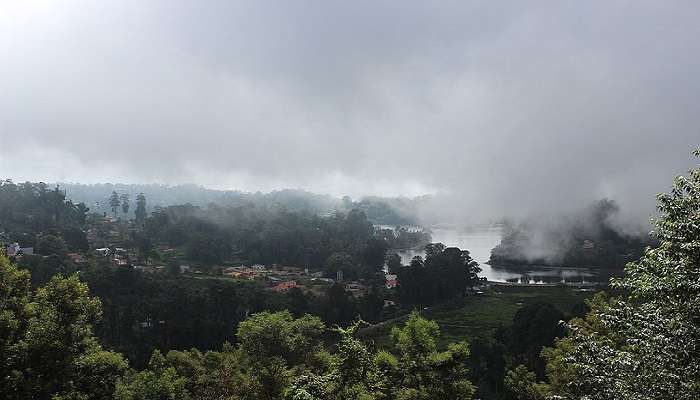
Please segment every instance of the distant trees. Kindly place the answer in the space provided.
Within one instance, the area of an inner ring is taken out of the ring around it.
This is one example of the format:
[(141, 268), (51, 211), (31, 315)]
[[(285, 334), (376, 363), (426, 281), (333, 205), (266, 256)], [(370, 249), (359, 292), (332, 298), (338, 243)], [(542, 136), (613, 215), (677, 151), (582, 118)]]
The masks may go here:
[(253, 207), (223, 207), (212, 205), (204, 209), (189, 204), (156, 209), (144, 222), (144, 228), (153, 241), (184, 248), (191, 259), (208, 264), (218, 263), (233, 257), (245, 262), (268, 264), (275, 263), (292, 266), (316, 268), (325, 271), (329, 277), (335, 277), (336, 271), (343, 270), (344, 275), (350, 279), (359, 278), (369, 278), (381, 271), (386, 253), (386, 243), (381, 239), (375, 237), (372, 225), (363, 213), (356, 211), (346, 214), (338, 213), (328, 216), (321, 216), (284, 210)]
[(32, 183), (28, 182), (16, 184), (10, 180), (0, 181), (0, 225), (6, 236), (6, 240), (17, 241), (23, 246), (29, 247), (34, 245), (34, 239), (38, 234), (48, 231), (58, 231), (69, 228), (79, 228), (85, 224), (86, 215), (89, 209), (85, 204), (81, 203), (76, 204), (66, 199), (65, 193), (57, 188), (50, 191), (45, 183)]
[(128, 193), (124, 193), (120, 195), (121, 204), (122, 212), (123, 212), (125, 220), (129, 219), (128, 218), (128, 214), (130, 207), (130, 197)]
[(66, 244), (62, 238), (55, 235), (46, 233), (38, 236), (35, 247), (35, 253), (42, 255), (54, 255), (65, 256), (67, 249)]
[(113, 191), (111, 195), (109, 200), (109, 204), (115, 219), (117, 218), (117, 211), (120, 207), (121, 203), (121, 200), (119, 194), (115, 191)]
[(446, 300), (458, 296), (463, 296), (468, 288), (475, 286), (479, 281), (478, 273), (482, 271), (477, 263), (472, 259), (468, 251), (453, 247), (448, 248), (438, 242), (426, 246), (426, 260), (419, 256), (414, 257), (409, 265), (398, 269), (398, 293), (401, 300), (404, 304), (429, 305), (439, 301)]
[(352, 260), (351, 256), (344, 252), (338, 252), (330, 255), (327, 260), (325, 264), (325, 268), (326, 276), (333, 278), (335, 278), (337, 273), (341, 270), (346, 278), (352, 278), (354, 274), (353, 275), (354, 264)]
[(614, 200), (603, 199), (592, 203), (587, 207), (572, 214), (557, 216), (554, 223), (547, 219), (531, 219), (518, 224), (509, 224), (504, 227), (501, 242), (491, 250), (490, 263), (498, 265), (529, 265), (576, 266), (600, 268), (622, 268), (628, 262), (636, 259), (641, 256), (645, 246), (654, 243), (646, 236), (646, 232), (635, 234), (621, 232), (614, 222), (620, 207)]
[(147, 216), (146, 204), (146, 198), (143, 193), (139, 193), (136, 198), (136, 208), (134, 212), (135, 214), (135, 219), (138, 224), (143, 224)]

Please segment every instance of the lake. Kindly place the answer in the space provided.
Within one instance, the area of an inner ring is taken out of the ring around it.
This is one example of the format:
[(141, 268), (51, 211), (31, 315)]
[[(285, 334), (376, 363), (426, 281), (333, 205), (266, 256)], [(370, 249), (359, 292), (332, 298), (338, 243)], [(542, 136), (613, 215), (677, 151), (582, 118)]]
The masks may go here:
[[(489, 227), (470, 227), (461, 229), (454, 227), (438, 226), (430, 228), (432, 232), (432, 241), (442, 243), (449, 247), (456, 247), (469, 251), (473, 259), (478, 262), (483, 271), (479, 275), (493, 282), (505, 282), (525, 284), (554, 284), (558, 283), (587, 284), (602, 282), (607, 282), (609, 274), (601, 274), (597, 271), (583, 268), (556, 268), (544, 266), (525, 266), (519, 267), (490, 265), (485, 263), (490, 259), (491, 249), (501, 242), (501, 228), (493, 226)], [(401, 256), (403, 265), (409, 264), (412, 258), (417, 255), (425, 256), (423, 250), (404, 250), (397, 253)]]

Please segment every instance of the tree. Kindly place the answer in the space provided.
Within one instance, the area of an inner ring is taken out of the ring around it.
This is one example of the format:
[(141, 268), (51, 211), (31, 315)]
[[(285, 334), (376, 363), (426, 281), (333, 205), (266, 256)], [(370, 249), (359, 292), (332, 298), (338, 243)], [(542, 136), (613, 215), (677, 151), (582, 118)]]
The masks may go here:
[(536, 303), (524, 307), (518, 310), (513, 318), (513, 323), (510, 329), (510, 340), (507, 350), (515, 365), (522, 364), (534, 371), (539, 379), (543, 379), (545, 374), (545, 363), (540, 357), (540, 353), (543, 347), (552, 345), (555, 339), (564, 335), (565, 331), (562, 322), (565, 318), (562, 312), (549, 303)]
[(508, 370), (504, 378), (504, 384), (511, 394), (514, 400), (538, 400), (543, 398), (537, 390), (537, 386), (536, 373), (529, 371), (527, 367), (523, 365), (519, 365), (514, 369)]
[(338, 252), (332, 254), (327, 260), (325, 264), (326, 276), (333, 278), (335, 278), (338, 271), (342, 271), (344, 276), (348, 277), (352, 277), (352, 273), (354, 270), (354, 263), (350, 255), (344, 252)]
[(37, 239), (35, 247), (35, 253), (48, 256), (51, 255), (57, 255), (60, 257), (66, 256), (67, 248), (66, 244), (63, 239), (55, 235), (49, 234), (41, 234)]
[(92, 324), (97, 321), (101, 313), (99, 300), (89, 296), (87, 286), (75, 276), (68, 277), (56, 276), (34, 293), (30, 292), (27, 273), (18, 271), (4, 256), (0, 256), (0, 343), (3, 356), (0, 362), (0, 388), (4, 398), (13, 399), (35, 398), (40, 399), (56, 398), (96, 400), (111, 397), (116, 383), (128, 366), (121, 355), (103, 350), (95, 338), (92, 329)]
[(165, 358), (160, 351), (156, 350), (153, 353), (149, 362), (148, 369), (131, 375), (117, 384), (114, 396), (115, 400), (159, 400), (163, 399), (174, 400), (187, 400), (190, 398), (185, 386), (186, 382), (184, 378), (179, 376), (175, 368), (168, 366)]
[(399, 270), (403, 267), (402, 263), (401, 258), (398, 254), (394, 253), (387, 255), (386, 260), (386, 264), (391, 274), (397, 274)]
[(446, 247), (440, 243), (426, 244), (426, 257), (424, 261), (420, 256), (414, 257), (409, 266), (400, 268), (397, 275), (399, 296), (404, 304), (421, 305), (427, 305), (446, 300), (459, 296), (464, 296), (469, 288), (477, 285), (480, 280), (478, 274), (481, 270), (477, 263), (472, 259), (469, 252), (455, 247)]
[(415, 310), (410, 316), (403, 328), (396, 327), (392, 329), (392, 337), (396, 347), (400, 350), (399, 367), (402, 375), (399, 380), (400, 388), (397, 394), (397, 398), (410, 399), (423, 399), (450, 400), (471, 399), (475, 391), (474, 387), (468, 379), (469, 372), (466, 365), (469, 355), (469, 348), (466, 342), (454, 343), (450, 344), (445, 352), (437, 352), (437, 340), (440, 334), (437, 323), (422, 318)]
[(344, 329), (335, 329), (341, 335), (330, 369), (323, 374), (305, 374), (296, 379), (288, 392), (287, 399), (322, 400), (352, 400), (356, 399), (375, 400), (467, 400), (472, 398), (475, 388), (467, 378), (469, 372), (465, 365), (469, 352), (468, 345), (464, 343), (452, 343), (446, 351), (437, 352), (437, 340), (439, 336), (439, 328), (435, 322), (426, 320), (414, 311), (403, 327), (395, 327), (392, 331), (392, 337), (398, 352), (397, 356), (385, 351), (380, 351), (373, 354), (364, 343), (357, 338), (357, 334), (363, 322), (359, 321)]
[(30, 277), (28, 271), (21, 271), (11, 264), (7, 258), (0, 254), (0, 354), (4, 355), (0, 359), (0, 393), (16, 393), (23, 379), (22, 373), (18, 368), (21, 361), (19, 352), (20, 342), (26, 329), (26, 324), (28, 317), (27, 305), (30, 300)]
[(119, 194), (115, 191), (113, 191), (110, 197), (109, 202), (110, 207), (113, 213), (114, 218), (116, 219), (117, 215), (117, 211), (119, 208), (121, 204), (121, 202)]
[[(658, 195), (659, 218), (654, 221), (656, 228), (652, 235), (660, 241), (657, 248), (647, 248), (640, 260), (627, 264), (624, 277), (610, 282), (613, 287), (624, 291), (627, 295), (617, 299), (596, 298), (591, 304), (591, 311), (585, 318), (575, 319), (569, 323), (569, 334), (543, 353), (548, 360), (549, 392), (561, 399), (654, 399), (697, 399), (700, 395), (700, 339), (700, 223), (700, 166), (689, 171), (689, 177), (676, 177), (671, 193)], [(700, 157), (700, 149), (693, 153)]]
[(130, 208), (130, 197), (128, 193), (123, 193), (120, 197), (122, 211), (126, 220), (128, 219), (127, 216), (128, 212)]
[(240, 323), (236, 335), (241, 350), (248, 356), (255, 367), (251, 372), (257, 381), (260, 388), (259, 395), (261, 399), (279, 399), (289, 379), (288, 367), (299, 363), (305, 359), (308, 354), (316, 350), (320, 344), (318, 338), (325, 328), (320, 319), (309, 314), (295, 320), (287, 310), (275, 313), (265, 312), (255, 314), (246, 320)]
[(139, 224), (143, 224), (145, 221), (147, 216), (146, 203), (146, 198), (143, 193), (139, 193), (136, 198), (136, 208), (134, 212), (136, 221)]

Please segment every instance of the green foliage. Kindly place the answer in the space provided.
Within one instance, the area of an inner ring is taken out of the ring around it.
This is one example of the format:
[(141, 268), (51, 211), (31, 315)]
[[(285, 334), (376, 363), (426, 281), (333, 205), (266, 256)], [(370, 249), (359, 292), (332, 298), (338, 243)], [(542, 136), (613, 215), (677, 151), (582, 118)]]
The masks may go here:
[(57, 236), (50, 234), (41, 234), (37, 239), (35, 247), (35, 253), (42, 255), (57, 255), (63, 257), (67, 252), (67, 248), (66, 244), (63, 239)]
[(251, 362), (255, 367), (251, 372), (258, 383), (260, 388), (259, 393), (261, 399), (275, 399), (280, 398), (284, 389), (288, 384), (290, 374), (288, 367), (302, 362), (309, 353), (318, 349), (320, 344), (318, 338), (325, 328), (320, 318), (307, 315), (295, 320), (288, 311), (274, 313), (266, 312), (255, 314), (240, 324), (237, 331), (237, 337), (240, 349), (250, 358)]
[(157, 349), (153, 354), (149, 363), (149, 369), (138, 373), (133, 374), (117, 384), (114, 396), (115, 400), (186, 400), (190, 398), (185, 386), (185, 378), (179, 376), (175, 368), (167, 366), (166, 361), (162, 354)]
[(465, 295), (468, 288), (472, 287), (481, 281), (477, 274), (482, 270), (472, 258), (469, 252), (455, 247), (447, 248), (438, 242), (426, 245), (426, 257), (424, 261), (419, 255), (413, 258), (411, 265), (398, 269), (398, 293), (401, 300), (404, 304), (415, 305), (428, 305)]
[(120, 207), (121, 203), (121, 199), (119, 195), (116, 191), (113, 191), (109, 199), (109, 204), (113, 214), (113, 215), (116, 220), (117, 212), (117, 211)]
[(435, 324), (420, 317), (417, 313), (412, 313), (405, 326), (394, 330), (395, 345), (398, 350), (397, 357), (383, 350), (373, 354), (363, 342), (356, 338), (356, 334), (362, 323), (359, 322), (345, 329), (338, 329), (340, 338), (332, 367), (325, 375), (304, 375), (296, 379), (287, 394), (287, 399), (306, 399), (321, 400), (342, 399), (393, 400), (404, 399), (439, 400), (472, 399), (475, 388), (467, 378), (469, 372), (465, 365), (469, 355), (467, 343), (455, 343), (450, 345), (446, 351), (440, 352), (435, 349), (439, 330)]
[(519, 365), (514, 369), (508, 370), (504, 378), (504, 384), (511, 394), (514, 400), (538, 400), (543, 398), (537, 390), (537, 378), (535, 373), (528, 370), (527, 366)]
[(675, 178), (671, 193), (658, 196), (660, 217), (655, 221), (656, 229), (653, 233), (660, 242), (659, 247), (647, 249), (640, 260), (627, 265), (624, 278), (611, 282), (615, 287), (624, 290), (627, 296), (609, 301), (599, 300), (592, 305), (591, 313), (583, 319), (571, 321), (569, 335), (557, 343), (556, 348), (543, 352), (549, 361), (550, 392), (561, 399), (633, 399), (637, 400), (676, 399), (697, 399), (700, 395), (700, 330), (700, 232), (700, 168), (695, 168), (685, 177)]
[[(51, 233), (55, 235), (66, 230), (80, 228), (84, 225), (89, 208), (83, 203), (76, 204), (66, 198), (65, 193), (57, 187), (53, 190), (49, 190), (46, 184), (28, 182), (16, 184), (10, 180), (0, 181), (0, 225), (7, 236), (6, 238), (0, 238), (0, 242), (4, 239), (11, 242), (17, 242), (24, 247), (35, 246), (35, 237), (43, 232)], [(82, 242), (80, 237), (75, 238), (71, 237), (71, 243)], [(74, 235), (78, 232), (72, 231), (67, 235)]]
[(135, 215), (135, 219), (138, 224), (143, 224), (147, 216), (146, 203), (146, 198), (143, 193), (139, 193), (136, 198), (136, 208), (134, 212)]
[(128, 193), (122, 193), (120, 197), (122, 211), (126, 220), (130, 207), (130, 197)]
[(0, 365), (0, 390), (8, 399), (45, 398), (54, 397), (64, 399), (101, 399), (111, 397), (116, 381), (128, 366), (121, 355), (103, 350), (93, 335), (92, 325), (100, 317), (100, 301), (89, 296), (87, 286), (79, 281), (76, 276), (67, 277), (55, 276), (43, 287), (31, 293), (28, 273), (19, 271), (4, 257), (0, 255), (0, 347), (4, 358)]

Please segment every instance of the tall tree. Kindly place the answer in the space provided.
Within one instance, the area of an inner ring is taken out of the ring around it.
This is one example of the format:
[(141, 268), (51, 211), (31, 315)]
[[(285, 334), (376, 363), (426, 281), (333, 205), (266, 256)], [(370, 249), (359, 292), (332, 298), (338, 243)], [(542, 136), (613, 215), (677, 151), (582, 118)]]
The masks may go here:
[(119, 194), (115, 191), (113, 191), (110, 197), (109, 201), (110, 207), (113, 213), (114, 218), (116, 219), (117, 215), (117, 211), (119, 208), (121, 204), (121, 202)]
[(124, 193), (120, 196), (121, 204), (122, 212), (123, 212), (125, 220), (129, 219), (128, 218), (128, 212), (130, 208), (130, 197), (128, 193)]
[(139, 224), (143, 224), (147, 216), (146, 203), (146, 198), (144, 193), (139, 193), (136, 198), (136, 208), (134, 212), (136, 221)]

